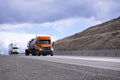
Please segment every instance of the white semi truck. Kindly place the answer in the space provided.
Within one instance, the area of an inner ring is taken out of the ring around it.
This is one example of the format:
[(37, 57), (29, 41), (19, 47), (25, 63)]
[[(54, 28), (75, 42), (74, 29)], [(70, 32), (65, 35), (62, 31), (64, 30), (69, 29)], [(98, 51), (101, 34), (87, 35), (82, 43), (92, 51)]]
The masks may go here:
[(10, 44), (9, 45), (9, 55), (14, 54), (19, 54), (19, 47), (17, 43), (12, 43)]

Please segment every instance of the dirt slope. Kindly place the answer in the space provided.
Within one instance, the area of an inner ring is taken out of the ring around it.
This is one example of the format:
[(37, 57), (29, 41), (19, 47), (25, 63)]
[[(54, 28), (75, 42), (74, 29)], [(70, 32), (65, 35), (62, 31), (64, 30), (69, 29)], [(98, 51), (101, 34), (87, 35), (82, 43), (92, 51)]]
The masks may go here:
[(120, 17), (115, 19), (114, 19), (104, 23), (94, 26), (91, 27), (83, 31), (84, 32), (77, 33), (73, 35), (57, 41), (54, 44), (55, 51), (56, 50), (93, 50), (108, 49), (120, 49)]

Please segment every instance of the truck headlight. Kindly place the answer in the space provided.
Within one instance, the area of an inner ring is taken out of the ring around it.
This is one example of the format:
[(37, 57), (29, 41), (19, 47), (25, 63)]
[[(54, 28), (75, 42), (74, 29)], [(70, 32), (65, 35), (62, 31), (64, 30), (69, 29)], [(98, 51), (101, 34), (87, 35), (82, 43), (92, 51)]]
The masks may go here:
[(51, 47), (51, 50), (54, 51), (54, 49), (55, 48)]
[(42, 51), (41, 47), (39, 50), (40, 51)]

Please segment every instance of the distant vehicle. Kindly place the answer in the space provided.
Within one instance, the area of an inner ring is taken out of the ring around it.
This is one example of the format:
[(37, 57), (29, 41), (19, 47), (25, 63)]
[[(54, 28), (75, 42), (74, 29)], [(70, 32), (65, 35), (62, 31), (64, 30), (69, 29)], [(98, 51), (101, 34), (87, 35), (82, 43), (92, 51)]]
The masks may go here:
[(17, 43), (12, 43), (10, 44), (9, 45), (9, 55), (14, 54), (19, 54), (19, 47)]
[(47, 56), (45, 55), (49, 55), (53, 56), (53, 48), (51, 42), (51, 37), (49, 36), (38, 36), (35, 38), (30, 40), (28, 43), (27, 48), (29, 48), (25, 50), (25, 55), (28, 56), (30, 54), (34, 55), (32, 56), (38, 55), (38, 56), (42, 55)]

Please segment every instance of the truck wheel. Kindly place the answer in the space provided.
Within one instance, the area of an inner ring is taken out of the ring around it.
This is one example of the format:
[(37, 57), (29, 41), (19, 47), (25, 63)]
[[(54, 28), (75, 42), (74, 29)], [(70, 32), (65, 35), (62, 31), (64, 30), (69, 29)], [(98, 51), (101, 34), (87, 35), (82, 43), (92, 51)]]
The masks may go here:
[(36, 53), (35, 54), (39, 56), (41, 55), (38, 50), (34, 52)]
[(25, 55), (28, 56), (29, 56), (29, 53), (27, 49), (25, 51)]
[(44, 56), (46, 56), (46, 54), (41, 54)]
[(11, 52), (9, 52), (9, 55), (11, 55)]
[(50, 55), (53, 56), (53, 54)]
[(36, 56), (36, 54), (32, 54), (32, 56)]
[(13, 52), (11, 52), (11, 55), (13, 55)]
[(38, 56), (41, 56), (41, 54), (38, 54)]

